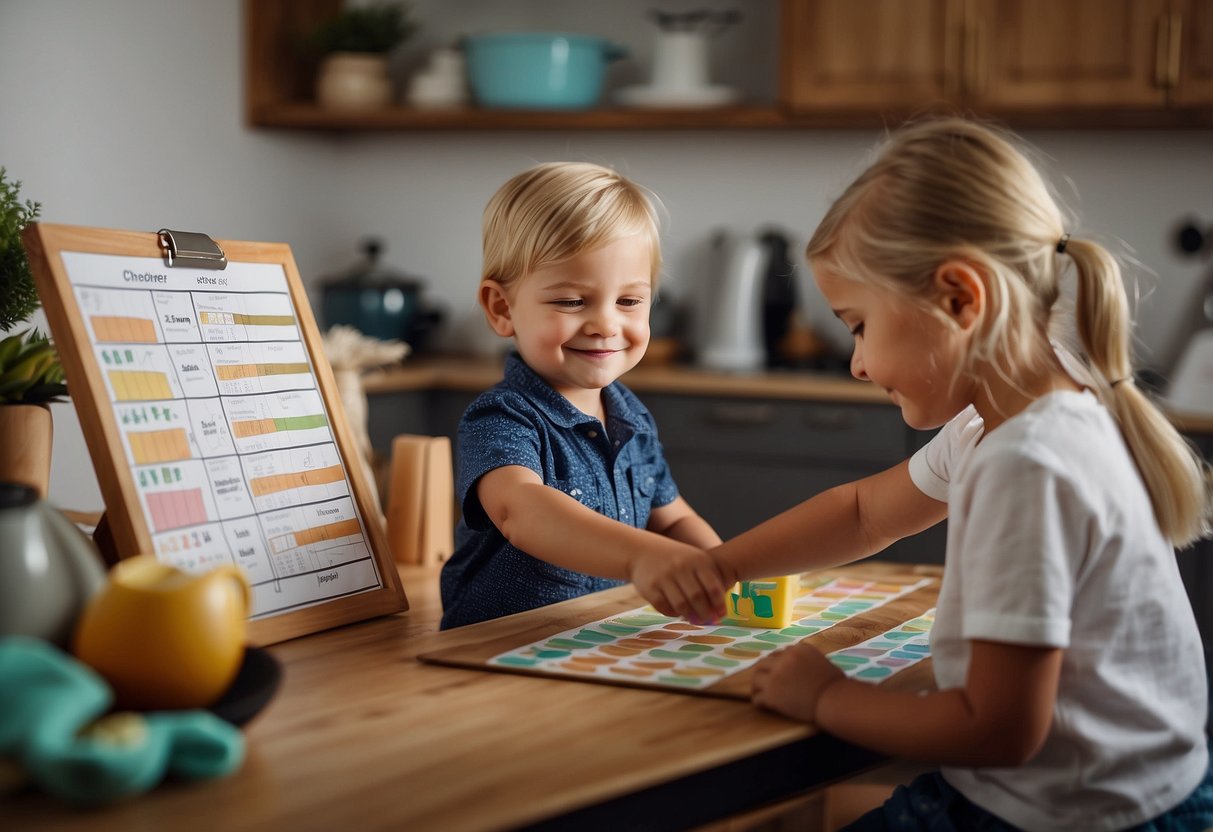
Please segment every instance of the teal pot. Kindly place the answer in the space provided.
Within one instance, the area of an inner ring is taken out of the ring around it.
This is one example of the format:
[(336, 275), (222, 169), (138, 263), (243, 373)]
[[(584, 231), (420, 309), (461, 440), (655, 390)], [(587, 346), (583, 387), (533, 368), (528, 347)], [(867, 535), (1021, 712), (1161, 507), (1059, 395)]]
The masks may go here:
[(427, 342), (443, 321), (444, 313), (425, 299), (424, 281), (382, 266), (380, 260), (384, 245), (378, 238), (367, 238), (362, 244), (364, 259), (349, 270), (323, 281), (321, 285), (321, 309), (325, 328), (340, 324), (351, 326), (364, 335), (385, 341), (401, 340), (410, 345), (413, 353), (424, 352)]
[(517, 32), (468, 36), (464, 41), (471, 88), (478, 104), (487, 108), (550, 110), (579, 110), (594, 107), (601, 97), (608, 63), (625, 55), (626, 50), (598, 37), (578, 34)]

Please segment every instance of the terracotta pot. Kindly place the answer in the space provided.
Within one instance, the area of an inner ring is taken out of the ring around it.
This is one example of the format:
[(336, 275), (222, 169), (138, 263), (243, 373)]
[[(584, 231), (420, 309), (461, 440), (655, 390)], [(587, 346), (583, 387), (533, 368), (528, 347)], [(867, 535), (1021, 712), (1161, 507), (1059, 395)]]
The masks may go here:
[(350, 110), (374, 109), (386, 106), (391, 101), (392, 87), (388, 76), (386, 57), (376, 54), (338, 52), (327, 57), (321, 65), (317, 85), (317, 97), (320, 104), (326, 108)]
[(53, 432), (52, 416), (49, 406), (34, 404), (2, 404), (0, 408), (0, 482), (20, 483), (34, 488), (41, 499), (46, 499), (49, 485)]

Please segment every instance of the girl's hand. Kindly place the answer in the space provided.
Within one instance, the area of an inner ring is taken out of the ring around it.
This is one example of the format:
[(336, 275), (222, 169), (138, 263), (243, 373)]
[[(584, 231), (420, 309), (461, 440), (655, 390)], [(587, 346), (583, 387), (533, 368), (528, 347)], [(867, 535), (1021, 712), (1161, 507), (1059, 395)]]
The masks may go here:
[(818, 701), (825, 690), (845, 678), (845, 674), (835, 666), (817, 649), (804, 642), (778, 651), (755, 666), (752, 682), (752, 701), (757, 705), (800, 721), (815, 722)]
[(725, 602), (726, 588), (716, 563), (705, 551), (686, 546), (675, 553), (663, 551), (639, 555), (631, 563), (629, 577), (639, 593), (662, 614), (684, 617), (696, 622), (714, 622), (725, 616), (727, 610)]

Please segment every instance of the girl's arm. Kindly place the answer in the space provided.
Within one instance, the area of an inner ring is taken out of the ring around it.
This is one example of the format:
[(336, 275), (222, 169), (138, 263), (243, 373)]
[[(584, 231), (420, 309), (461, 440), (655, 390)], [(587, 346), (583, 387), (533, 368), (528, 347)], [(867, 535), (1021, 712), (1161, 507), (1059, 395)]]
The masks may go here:
[[(565, 568), (601, 577), (632, 580), (645, 598), (661, 612), (684, 614), (706, 619), (723, 614), (725, 587), (721, 582), (716, 568), (704, 550), (674, 537), (634, 528), (590, 509), (557, 489), (545, 485), (537, 473), (522, 466), (503, 466), (487, 473), (476, 483), (477, 496), (488, 518), (513, 546), (537, 558)], [(649, 587), (639, 563), (650, 558), (672, 565), (680, 579), (666, 582), (659, 591)], [(694, 529), (693, 520), (685, 529)]]
[(874, 685), (845, 678), (818, 650), (804, 643), (780, 652), (756, 666), (753, 684), (754, 703), (803, 721), (812, 721), (835, 736), (886, 754), (944, 765), (971, 766), (1015, 766), (1030, 760), (1044, 741), (1050, 728), (1063, 654), (1061, 648), (1045, 648), (972, 640), (969, 669), (964, 687), (923, 695), (890, 691)]
[(827, 490), (728, 541), (711, 552), (727, 585), (737, 580), (790, 574), (848, 563), (881, 551), (895, 541), (931, 527), (947, 516), (947, 504), (927, 496), (914, 485), (909, 473), (909, 460), (874, 475)]

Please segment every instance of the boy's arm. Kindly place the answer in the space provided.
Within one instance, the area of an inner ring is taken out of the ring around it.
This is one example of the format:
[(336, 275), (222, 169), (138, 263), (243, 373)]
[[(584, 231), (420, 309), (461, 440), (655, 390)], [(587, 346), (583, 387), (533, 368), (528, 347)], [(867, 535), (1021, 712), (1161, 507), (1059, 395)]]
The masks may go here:
[(844, 678), (822, 653), (803, 643), (780, 653), (755, 668), (754, 703), (804, 721), (812, 721), (839, 738), (894, 756), (956, 766), (1012, 766), (1027, 762), (1039, 749), (1050, 729), (1063, 656), (1063, 649), (976, 640), (971, 642), (970, 666), (964, 687), (923, 695), (889, 691), (879, 686)]
[(726, 582), (794, 573), (848, 563), (878, 552), (897, 540), (935, 525), (947, 516), (947, 505), (924, 494), (913, 482), (909, 473), (909, 459), (871, 476), (827, 490), (724, 543), (711, 552)]
[(652, 509), (647, 526), (648, 530), (702, 548), (709, 548), (720, 545), (721, 539), (715, 531), (680, 495), (666, 505)]
[[(503, 466), (486, 473), (476, 484), (478, 500), (490, 520), (512, 545), (532, 556), (569, 569), (606, 578), (633, 580), (641, 594), (661, 612), (671, 613), (676, 609), (706, 619), (722, 613), (725, 588), (704, 549), (676, 539), (630, 526), (600, 514), (557, 489), (545, 485), (537, 473), (522, 466)], [(636, 574), (641, 552), (655, 557), (675, 570), (679, 577), (664, 584), (660, 592), (650, 589), (645, 574)]]

